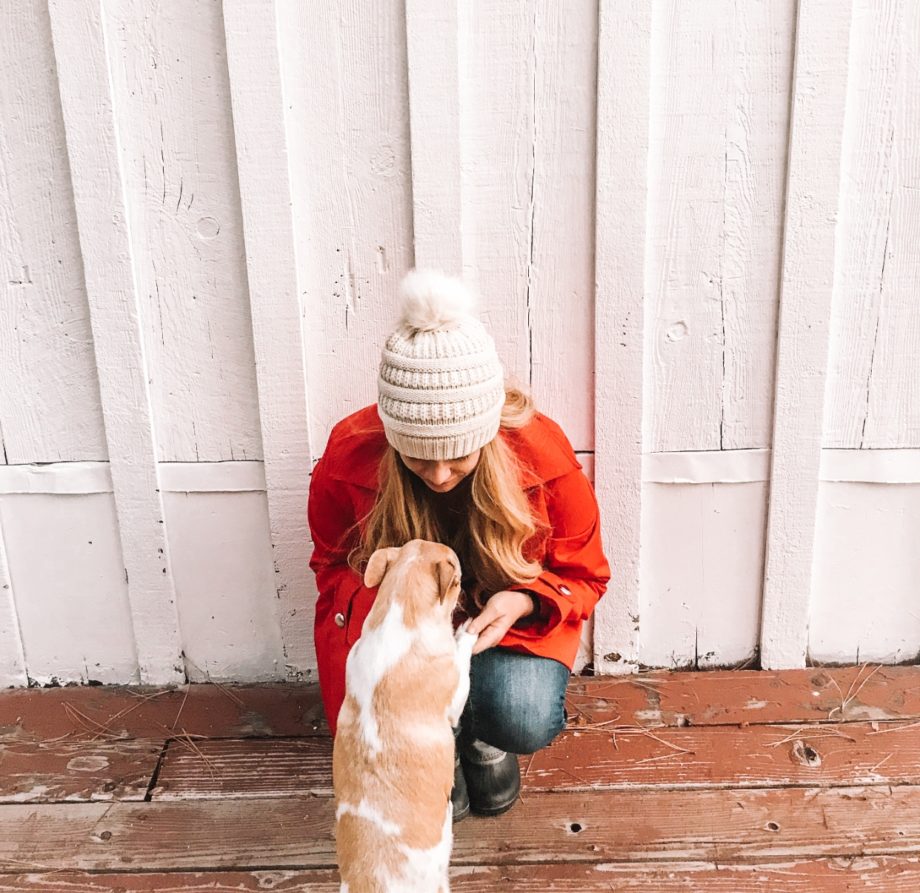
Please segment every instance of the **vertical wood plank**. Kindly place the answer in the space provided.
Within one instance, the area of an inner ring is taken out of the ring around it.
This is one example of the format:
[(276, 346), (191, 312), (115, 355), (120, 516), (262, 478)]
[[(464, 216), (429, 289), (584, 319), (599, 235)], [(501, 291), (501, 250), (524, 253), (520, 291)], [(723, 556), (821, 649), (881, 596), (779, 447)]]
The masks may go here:
[(871, 420), (864, 420), (862, 445), (915, 448), (920, 446), (920, 363), (917, 358), (920, 341), (920, 302), (917, 298), (917, 287), (920, 280), (920, 143), (920, 74), (918, 56), (920, 48), (920, 4), (907, 0), (898, 30), (902, 36), (898, 44), (896, 113), (893, 121), (895, 166), (892, 179), (899, 185), (891, 194), (889, 258), (884, 271), (885, 282), (880, 293), (889, 303), (888, 313), (881, 315), (881, 324), (891, 338), (879, 338), (874, 364), (871, 368), (872, 390)]
[(190, 3), (183, 0), (102, 0), (113, 102), (117, 111), (128, 225), (136, 243), (135, 276), (156, 427), (157, 456), (161, 462), (207, 462), (262, 459), (257, 386), (246, 278), (246, 263), (222, 9), (221, 3)]
[(533, 176), (530, 194), (531, 228), (526, 293), (530, 336), (532, 340), (530, 382), (538, 407), (562, 425), (575, 450), (594, 450), (594, 420), (592, 400), (594, 365), (594, 268), (596, 92), (597, 66), (597, 0), (572, 0), (563, 4), (552, 0), (535, 0), (532, 44), (533, 114), (532, 149)]
[(752, 4), (721, 0), (700, 4), (660, 0), (652, 13), (646, 271), (647, 297), (645, 458), (699, 458), (714, 463), (706, 486), (644, 486), (639, 658), (642, 665), (728, 665), (749, 657), (758, 644), (763, 580), (765, 486), (739, 487), (724, 482), (718, 467), (770, 442), (773, 405), (773, 376), (795, 23), (795, 0)]
[[(178, 603), (189, 681), (283, 681), (290, 669), (286, 669), (276, 595), (279, 573), (271, 562), (270, 521), (265, 492), (165, 492), (164, 503), (168, 516), (177, 587), (182, 596)], [(306, 593), (299, 591), (297, 609), (306, 605)]]
[(0, 523), (0, 688), (14, 686), (23, 686), (27, 684), (27, 677), (19, 624), (13, 593), (11, 577), (7, 560), (2, 525)]
[(9, 574), (15, 585), (15, 602), (23, 651), (28, 657), (28, 676), (38, 684), (94, 683), (136, 683), (138, 664), (128, 587), (124, 574), (123, 549), (116, 505), (111, 492), (81, 494), (43, 493), (13, 494), (0, 498), (0, 524), (3, 528)]
[[(809, 608), (808, 655), (811, 662), (916, 662), (920, 653), (920, 607), (917, 602), (920, 561), (915, 545), (920, 539), (920, 483), (884, 485), (874, 482), (822, 481), (818, 496), (817, 529), (812, 593)], [(863, 455), (880, 451), (863, 450)]]
[(63, 462), (106, 459), (105, 431), (100, 404), (69, 171), (63, 157), (65, 141), (46, 0), (0, 4), (0, 160), (0, 251), (4, 275), (0, 276), (0, 463)]
[(531, 301), (535, 179), (534, 132), (536, 126), (535, 65), (536, 0), (508, 3), (503, 0), (468, 0), (459, 5), (460, 70), (462, 122), (462, 187), (464, 207), (464, 272), (481, 293), (480, 315), (493, 336), (508, 379), (529, 385), (532, 379), (533, 344)]
[(840, 186), (840, 164), (847, 91), (848, 61), (852, 4), (831, 0), (800, 0), (797, 23), (783, 262), (775, 387), (770, 497), (768, 514), (764, 587), (761, 627), (761, 661), (764, 669), (799, 667), (805, 664), (823, 421)]
[(701, 3), (664, 0), (655, 4), (650, 122), (652, 155), (648, 199), (648, 383), (651, 413), (646, 421), (648, 450), (657, 451), (716, 450), (765, 447), (770, 441), (777, 300), (781, 268), (783, 208), (788, 142), (789, 93), (793, 59), (795, 5), (793, 0), (752, 3), (717, 0)]
[(596, 608), (594, 627), (595, 672), (601, 673), (635, 672), (637, 656), (643, 429), (643, 360), (647, 182), (651, 27), (651, 5), (643, 0), (601, 0), (598, 49), (595, 340), (595, 486), (602, 513), (602, 534), (613, 574), (607, 592)]
[[(755, 656), (759, 640), (759, 621), (764, 555), (763, 529), (768, 482), (728, 483), (713, 481), (709, 483), (645, 483), (643, 487), (643, 526), (647, 535), (642, 544), (642, 597), (640, 603), (641, 627), (639, 657), (641, 666), (689, 667), (696, 669), (734, 665)], [(719, 457), (723, 451), (707, 451), (710, 457)]]
[(152, 412), (134, 269), (134, 245), (127, 223), (120, 149), (111, 94), (102, 10), (98, 0), (50, 0), (49, 8), (93, 336), (117, 516), (141, 681), (156, 684), (180, 681), (184, 678), (173, 580), (157, 472)]
[(312, 454), (308, 430), (308, 397), (302, 316), (294, 253), (294, 233), (287, 144), (279, 58), (276, 5), (258, 0), (228, 0), (223, 7), (245, 240), (271, 540), (285, 660), (290, 678), (300, 678), (314, 663), (311, 646), (312, 606), (306, 607), (308, 530), (306, 519), (306, 505)]
[(840, 261), (832, 327), (824, 447), (872, 451), (920, 447), (920, 379), (916, 348), (920, 340), (920, 303), (916, 295), (920, 257), (920, 163), (920, 77), (917, 72), (917, 50), (920, 45), (920, 5), (910, 0), (855, 0), (842, 169), (842, 188), (839, 231)]
[(406, 31), (415, 262), (416, 266), (439, 268), (451, 275), (460, 274), (462, 265), (462, 208), (460, 182), (460, 86), (458, 78), (458, 19), (457, 0), (432, 3), (427, 0), (406, 0)]
[[(920, 610), (917, 606), (920, 563), (914, 544), (920, 531), (920, 494), (913, 457), (920, 442), (920, 377), (916, 353), (920, 338), (920, 301), (916, 300), (920, 255), (920, 85), (917, 50), (920, 45), (920, 6), (912, 0), (856, 0), (853, 5), (852, 40), (843, 146), (836, 277), (823, 439), (825, 468), (819, 493), (812, 598), (809, 611), (808, 657), (813, 661), (916, 661), (920, 642)], [(847, 465), (830, 474), (832, 458)]]
[(335, 5), (322, 0), (276, 0), (292, 194), (298, 278), (310, 324), (305, 329), (311, 436), (315, 459), (323, 452), (331, 427), (344, 416), (375, 401), (381, 346), (396, 322), (397, 284), (412, 264), (412, 208), (408, 91), (406, 80), (406, 18), (403, 0), (343, 0)]
[(577, 451), (594, 450), (593, 409), (590, 396), (593, 367), (593, 292), (594, 164), (597, 4), (589, 0), (561, 4), (540, 0), (511, 4), (497, 0), (475, 0), (460, 6), (461, 159), (464, 271), (482, 293), (482, 316), (494, 336), (508, 377), (531, 387), (537, 404), (562, 426)]

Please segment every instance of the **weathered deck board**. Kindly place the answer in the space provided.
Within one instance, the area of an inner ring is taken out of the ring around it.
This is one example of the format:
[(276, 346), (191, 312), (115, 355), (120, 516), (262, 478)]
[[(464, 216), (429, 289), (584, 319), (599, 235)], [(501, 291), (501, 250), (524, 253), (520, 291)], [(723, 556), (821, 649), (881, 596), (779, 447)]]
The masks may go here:
[[(567, 698), (573, 728), (580, 723), (608, 721), (618, 717), (620, 724), (687, 726), (902, 719), (920, 717), (920, 666), (888, 667), (871, 666), (780, 671), (658, 672), (620, 678), (573, 677)], [(327, 734), (316, 684), (271, 684), (248, 686), (195, 685), (173, 689), (144, 687), (75, 687), (9, 690), (0, 694), (0, 741), (49, 740), (60, 736), (158, 738), (172, 730), (212, 738), (295, 737)]]
[[(457, 826), (452, 864), (491, 865), (568, 862), (691, 860), (743, 862), (837, 856), (920, 855), (920, 787), (904, 786), (890, 788), (777, 789), (724, 791), (625, 791), (587, 798), (583, 793), (529, 793), (513, 810), (495, 819), (471, 818)], [(334, 867), (333, 804), (328, 798), (94, 804), (12, 805), (0, 808), (0, 871), (72, 869), (103, 871), (142, 867), (146, 870), (293, 868)]]
[[(638, 788), (682, 788), (909, 784), (920, 779), (920, 725), (908, 723), (852, 723), (840, 728), (825, 725), (801, 726), (761, 726), (745, 728), (722, 726), (623, 731), (612, 725), (601, 729), (566, 731), (547, 749), (521, 759), (524, 792), (542, 790), (600, 790)], [(194, 750), (171, 743), (164, 758), (152, 796), (155, 801), (229, 797), (281, 797), (305, 794), (332, 795), (330, 771), (332, 746), (329, 738), (307, 739), (246, 739), (197, 742)]]
[(151, 793), (153, 800), (209, 799), (232, 796), (237, 798), (284, 797), (310, 794), (325, 797), (332, 797), (332, 741), (328, 736), (302, 739), (230, 739), (194, 742), (200, 754), (172, 743), (164, 756), (156, 784)]
[[(920, 886), (920, 859), (884, 857), (880, 858), (846, 858), (732, 866), (718, 866), (702, 863), (644, 863), (640, 865), (621, 864), (458, 867), (451, 872), (452, 893), (493, 893), (496, 889), (513, 893), (581, 893), (650, 890), (660, 893), (853, 893), (872, 890), (887, 893), (914, 893)], [(207, 872), (87, 874), (80, 873), (0, 875), (0, 892), (29, 891), (36, 893), (166, 893), (280, 893), (339, 893), (338, 874), (333, 868), (307, 871), (268, 870), (253, 872)]]
[(770, 672), (751, 670), (673, 673), (659, 672), (627, 677), (572, 678), (567, 699), (573, 723), (607, 721), (617, 717), (622, 724), (685, 726), (873, 720), (887, 720), (920, 717), (920, 666), (875, 666), (816, 668)]
[(323, 720), (318, 685), (282, 684), (224, 686), (197, 684), (174, 689), (146, 687), (71, 687), (40, 689), (14, 689), (0, 693), (0, 743), (15, 740), (49, 740), (67, 735), (77, 738), (164, 738), (172, 732), (211, 737), (302, 736), (328, 733)]
[[(767, 673), (754, 670), (667, 673), (659, 672), (621, 678), (573, 677), (567, 698), (573, 722), (603, 722), (618, 717), (621, 724), (686, 726), (900, 719), (920, 716), (920, 666), (898, 667), (871, 666), (788, 670)], [(326, 733), (317, 685), (292, 683), (243, 686), (194, 685), (177, 688), (78, 686), (42, 689), (12, 689), (0, 695), (0, 740), (50, 740), (63, 735), (110, 737), (156, 738), (173, 729), (211, 738), (280, 737), (308, 736)]]
[(0, 743), (0, 803), (99, 800), (143, 800), (163, 749), (163, 741), (151, 740), (113, 742), (61, 742), (42, 744), (25, 742), (6, 744)]
[(576, 730), (564, 732), (550, 747), (522, 760), (524, 790), (597, 790), (623, 788), (739, 788), (785, 786), (821, 786), (908, 784), (920, 781), (920, 724), (906, 723), (850, 723), (837, 726), (825, 725), (718, 726), (627, 731)]

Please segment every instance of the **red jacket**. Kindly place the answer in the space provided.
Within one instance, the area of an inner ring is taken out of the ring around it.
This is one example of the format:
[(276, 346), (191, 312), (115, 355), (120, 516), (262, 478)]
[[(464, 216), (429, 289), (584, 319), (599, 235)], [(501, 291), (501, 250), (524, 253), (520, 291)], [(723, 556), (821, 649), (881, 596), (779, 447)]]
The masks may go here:
[[(508, 587), (536, 593), (543, 604), (538, 623), (510, 629), (499, 644), (512, 649), (558, 660), (572, 669), (583, 623), (591, 614), (611, 575), (602, 547), (598, 505), (593, 491), (561, 427), (539, 412), (525, 427), (514, 430), (501, 429), (499, 434), (514, 451), (523, 464), (522, 482), (535, 515), (552, 529), (548, 538), (544, 537), (527, 554), (539, 560), (544, 569), (536, 581)], [(334, 734), (337, 714), (344, 699), (346, 656), (358, 637), (376, 594), (346, 562), (347, 554), (356, 541), (356, 534), (340, 546), (345, 532), (371, 509), (377, 492), (377, 467), (387, 444), (375, 403), (346, 417), (333, 427), (325, 453), (314, 468), (309, 492), (308, 519), (314, 547), (310, 565), (316, 575), (318, 591), (314, 631), (320, 683), (326, 716)]]

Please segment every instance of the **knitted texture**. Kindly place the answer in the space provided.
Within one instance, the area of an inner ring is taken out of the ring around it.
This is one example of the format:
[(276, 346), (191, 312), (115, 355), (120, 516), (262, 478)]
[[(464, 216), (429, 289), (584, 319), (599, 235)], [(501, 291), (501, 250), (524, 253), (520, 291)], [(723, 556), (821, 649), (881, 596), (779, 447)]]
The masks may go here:
[(400, 283), (400, 320), (383, 347), (378, 380), (378, 411), (389, 443), (402, 454), (418, 459), (447, 460), (466, 456), (497, 436), (505, 396), (503, 371), (493, 340), (475, 314), (475, 295), (460, 281), (435, 271), (413, 270)]

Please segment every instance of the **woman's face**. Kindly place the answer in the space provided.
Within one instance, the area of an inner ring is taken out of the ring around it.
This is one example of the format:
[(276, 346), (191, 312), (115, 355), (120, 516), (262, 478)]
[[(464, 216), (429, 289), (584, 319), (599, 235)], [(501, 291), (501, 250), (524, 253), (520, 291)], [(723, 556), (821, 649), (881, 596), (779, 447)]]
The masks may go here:
[(480, 456), (481, 450), (477, 450), (465, 456), (450, 460), (428, 460), (412, 458), (400, 453), (401, 458), (406, 467), (420, 478), (433, 492), (444, 493), (450, 491), (475, 469)]

